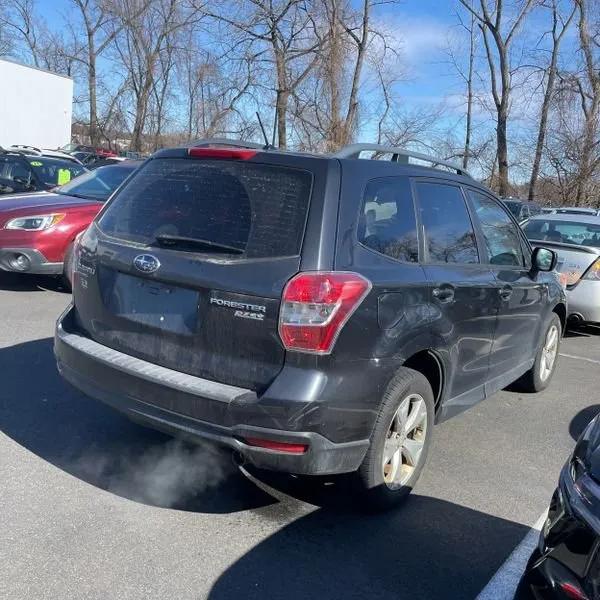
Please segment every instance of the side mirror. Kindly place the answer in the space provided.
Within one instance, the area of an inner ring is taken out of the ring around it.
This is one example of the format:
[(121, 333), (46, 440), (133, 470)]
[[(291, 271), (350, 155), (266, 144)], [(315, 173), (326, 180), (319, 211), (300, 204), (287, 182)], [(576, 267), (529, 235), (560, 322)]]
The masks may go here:
[(538, 247), (534, 249), (532, 256), (532, 265), (535, 270), (548, 272), (554, 270), (557, 264), (558, 257), (556, 252), (546, 248)]

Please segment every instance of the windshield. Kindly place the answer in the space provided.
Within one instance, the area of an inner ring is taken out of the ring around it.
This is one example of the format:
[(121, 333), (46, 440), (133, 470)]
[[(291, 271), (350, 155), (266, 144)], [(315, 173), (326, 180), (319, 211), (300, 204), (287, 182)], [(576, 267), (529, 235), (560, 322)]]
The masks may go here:
[(134, 169), (121, 166), (105, 166), (84, 174), (59, 188), (56, 193), (66, 195), (70, 195), (102, 201), (106, 201), (108, 198)]
[(566, 221), (536, 219), (528, 222), (524, 229), (526, 236), (531, 240), (556, 242), (591, 247), (600, 247), (600, 218), (597, 223), (586, 223), (574, 221)]
[(503, 201), (506, 206), (515, 217), (518, 218), (520, 215), (522, 205), (520, 202), (512, 201)]
[(31, 165), (39, 179), (47, 186), (53, 186), (65, 184), (86, 171), (84, 167), (71, 161), (56, 158), (42, 157), (34, 156), (36, 157), (28, 157)]

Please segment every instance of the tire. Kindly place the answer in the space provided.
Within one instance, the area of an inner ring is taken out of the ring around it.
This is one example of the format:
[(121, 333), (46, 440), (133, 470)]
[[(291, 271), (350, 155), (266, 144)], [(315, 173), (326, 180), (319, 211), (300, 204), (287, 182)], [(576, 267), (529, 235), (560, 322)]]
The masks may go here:
[[(431, 440), (434, 421), (434, 396), (428, 380), (419, 372), (402, 367), (390, 383), (383, 397), (381, 407), (372, 432), (370, 445), (362, 464), (355, 475), (355, 484), (360, 500), (364, 507), (370, 510), (385, 510), (398, 505), (408, 496), (419, 477), (425, 464)], [(408, 420), (411, 430), (402, 425)], [(384, 449), (387, 455), (384, 465)], [(406, 444), (408, 440), (416, 443)]]
[[(547, 388), (551, 381), (555, 371), (559, 352), (562, 333), (562, 325), (559, 317), (553, 312), (545, 326), (533, 367), (520, 378), (517, 382), (517, 386), (520, 391), (531, 393), (535, 393), (540, 392)], [(548, 364), (548, 349), (549, 339), (553, 330), (556, 337), (552, 350), (553, 357), (550, 367)]]
[(72, 267), (73, 257), (73, 243), (70, 243), (67, 248), (64, 255), (63, 262), (63, 272), (61, 278), (61, 282), (63, 287), (66, 291), (71, 292), (72, 290), (72, 284), (70, 276), (71, 271)]

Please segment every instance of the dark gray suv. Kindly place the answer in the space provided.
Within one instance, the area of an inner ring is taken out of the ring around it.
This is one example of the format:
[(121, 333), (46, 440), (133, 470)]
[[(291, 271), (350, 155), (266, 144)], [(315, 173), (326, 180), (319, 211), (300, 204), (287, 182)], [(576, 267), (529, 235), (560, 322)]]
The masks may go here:
[[(566, 315), (565, 295), (554, 273), (555, 253), (542, 247), (534, 252), (512, 216), (493, 194), (455, 166), (397, 148), (355, 144), (331, 156), (277, 151), (239, 142), (209, 139), (192, 147), (162, 150), (144, 163), (103, 209), (76, 246), (73, 303), (58, 321), (54, 348), (62, 376), (82, 391), (117, 408), (138, 422), (197, 441), (206, 440), (230, 447), (255, 466), (298, 474), (353, 473), (357, 487), (372, 506), (388, 506), (402, 499), (413, 487), (424, 465), (434, 426), (516, 381), (529, 392), (546, 388), (554, 371)], [(366, 153), (391, 160), (360, 159)], [(414, 159), (434, 167), (409, 164)]]

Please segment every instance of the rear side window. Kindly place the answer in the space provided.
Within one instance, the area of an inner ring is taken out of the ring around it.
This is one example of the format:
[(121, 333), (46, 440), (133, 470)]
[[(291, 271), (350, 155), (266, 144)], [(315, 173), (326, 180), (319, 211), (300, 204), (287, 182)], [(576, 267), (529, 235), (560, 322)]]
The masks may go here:
[(201, 161), (192, 159), (165, 158), (151, 160), (136, 174), (109, 205), (99, 221), (100, 228), (106, 233), (115, 237), (150, 245), (157, 241), (157, 236), (176, 236), (232, 248), (249, 258), (292, 256), (300, 253), (308, 209), (313, 176), (306, 171), (276, 166), (224, 160)]
[(399, 178), (381, 178), (369, 182), (364, 194), (359, 222), (358, 235), (359, 241), (368, 247), (380, 253), (405, 262), (418, 262), (418, 245), (413, 201), (408, 180)]
[(420, 182), (416, 184), (418, 197), (420, 217), (423, 229), (426, 257), (426, 262), (437, 263), (454, 263), (471, 264), (478, 263), (479, 259), (475, 235), (462, 192), (460, 188), (452, 185), (424, 182)]
[(514, 266), (523, 266), (524, 260), (521, 243), (521, 239), (516, 226), (505, 211), (493, 200), (477, 192), (469, 191), (469, 195), (473, 206), (473, 210), (480, 223), (488, 254), (490, 264)]

